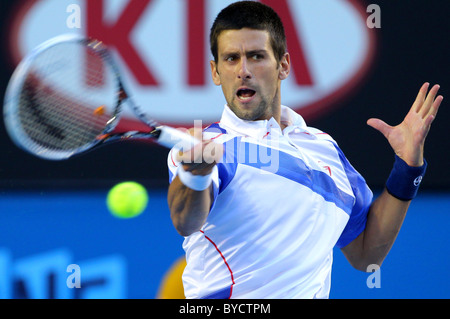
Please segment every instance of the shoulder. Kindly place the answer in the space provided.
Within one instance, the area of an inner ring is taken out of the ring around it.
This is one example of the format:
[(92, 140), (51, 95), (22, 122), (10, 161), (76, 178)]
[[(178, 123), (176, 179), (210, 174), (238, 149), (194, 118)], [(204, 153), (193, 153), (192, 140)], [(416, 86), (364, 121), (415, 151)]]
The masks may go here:
[(225, 143), (230, 140), (235, 138), (236, 136), (232, 134), (231, 134), (222, 126), (221, 126), (219, 122), (216, 122), (206, 127), (203, 131), (203, 135), (204, 139), (209, 139), (214, 140), (214, 142), (221, 144), (221, 143)]
[(216, 122), (206, 127), (203, 131), (205, 133), (217, 133), (226, 134), (227, 132), (220, 124), (220, 122)]
[(316, 137), (317, 139), (331, 142), (337, 146), (337, 143), (333, 137), (328, 133), (316, 128), (312, 127), (307, 127), (306, 131), (310, 134)]
[(281, 122), (287, 124), (287, 126), (291, 126), (296, 129), (300, 129), (304, 133), (308, 135), (316, 137), (317, 139), (330, 141), (336, 144), (336, 142), (331, 136), (331, 135), (317, 128), (308, 126), (306, 122), (302, 116), (298, 113), (292, 109), (286, 106), (282, 105), (281, 108)]

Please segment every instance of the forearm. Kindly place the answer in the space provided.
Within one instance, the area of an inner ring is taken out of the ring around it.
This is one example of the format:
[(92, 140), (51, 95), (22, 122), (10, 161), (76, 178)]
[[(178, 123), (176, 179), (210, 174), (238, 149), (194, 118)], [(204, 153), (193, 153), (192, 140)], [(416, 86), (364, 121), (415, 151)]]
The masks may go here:
[(411, 201), (402, 201), (389, 194), (386, 189), (372, 204), (367, 217), (366, 227), (362, 234), (352, 243), (354, 249), (343, 250), (349, 260), (355, 268), (366, 271), (368, 265), (375, 264), (380, 266), (390, 250), (397, 237), (405, 217)]
[(371, 204), (367, 217), (365, 229), (359, 236), (348, 245), (342, 249), (350, 263), (356, 268), (364, 271), (371, 264), (376, 264), (380, 266), (391, 248), (398, 234), (412, 199), (417, 195), (418, 189), (427, 168), (427, 163), (422, 159), (422, 166), (412, 166), (396, 155), (394, 166), (386, 183), (386, 187), (382, 194)]
[(210, 210), (212, 202), (211, 195), (211, 186), (203, 191), (195, 191), (184, 185), (177, 176), (172, 182), (168, 191), (168, 203), (173, 224), (181, 236), (188, 236), (200, 229), (205, 222)]

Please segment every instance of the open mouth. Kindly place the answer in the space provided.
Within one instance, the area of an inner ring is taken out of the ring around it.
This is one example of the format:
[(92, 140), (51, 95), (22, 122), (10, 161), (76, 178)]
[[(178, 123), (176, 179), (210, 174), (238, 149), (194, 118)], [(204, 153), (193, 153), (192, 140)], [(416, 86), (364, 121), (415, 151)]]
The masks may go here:
[(240, 100), (244, 102), (247, 101), (251, 100), (255, 95), (256, 93), (257, 92), (251, 89), (239, 89), (237, 92), (237, 96), (239, 99)]

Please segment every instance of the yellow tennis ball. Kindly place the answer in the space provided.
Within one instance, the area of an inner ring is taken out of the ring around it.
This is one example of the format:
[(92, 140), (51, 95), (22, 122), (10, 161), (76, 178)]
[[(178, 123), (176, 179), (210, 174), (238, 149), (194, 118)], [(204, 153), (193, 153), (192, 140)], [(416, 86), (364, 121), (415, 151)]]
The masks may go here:
[(148, 195), (145, 187), (138, 183), (129, 181), (131, 182), (123, 182), (116, 185), (110, 190), (107, 196), (107, 206), (110, 212), (115, 216), (119, 218), (132, 218), (137, 216), (141, 214), (145, 209), (148, 203)]

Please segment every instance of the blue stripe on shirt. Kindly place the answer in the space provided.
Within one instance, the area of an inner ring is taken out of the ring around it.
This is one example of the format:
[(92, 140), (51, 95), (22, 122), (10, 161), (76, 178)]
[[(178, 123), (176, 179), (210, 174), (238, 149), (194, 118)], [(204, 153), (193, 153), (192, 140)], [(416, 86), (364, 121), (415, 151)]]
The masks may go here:
[(221, 127), (220, 126), (218, 123), (213, 123), (203, 130), (203, 132), (216, 133), (221, 133), (226, 134), (227, 132), (226, 130)]
[(348, 222), (336, 245), (339, 249), (347, 245), (357, 237), (365, 228), (368, 212), (372, 202), (373, 194), (363, 177), (356, 171), (346, 158), (341, 149), (334, 143), (333, 143), (339, 155), (339, 157), (343, 166), (355, 197), (355, 203), (351, 212), (349, 221)]
[(225, 152), (223, 162), (219, 164), (219, 177), (221, 182), (219, 194), (225, 189), (235, 175), (237, 164), (242, 164), (266, 171), (291, 180), (309, 188), (316, 193), (323, 197), (325, 201), (332, 202), (338, 207), (350, 215), (354, 201), (353, 197), (339, 189), (331, 177), (323, 171), (313, 170), (308, 167), (301, 159), (284, 152), (280, 151), (261, 145), (244, 142), (239, 137), (225, 143)]

